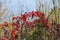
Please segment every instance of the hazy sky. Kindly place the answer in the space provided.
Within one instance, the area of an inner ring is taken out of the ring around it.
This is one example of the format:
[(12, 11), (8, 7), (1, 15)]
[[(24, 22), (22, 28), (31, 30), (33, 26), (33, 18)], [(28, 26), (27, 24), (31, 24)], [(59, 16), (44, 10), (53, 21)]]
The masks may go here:
[[(10, 12), (13, 11), (14, 13), (15, 14), (19, 12), (21, 8), (23, 9), (23, 13), (27, 11), (36, 11), (36, 3), (35, 5), (36, 1), (34, 0), (5, 0), (7, 1), (3, 0), (0, 0), (1, 3), (2, 1), (3, 6), (6, 7), (7, 7)], [(53, 5), (51, 0), (44, 0), (46, 1), (42, 0), (40, 2), (45, 5), (44, 2), (47, 4), (46, 7), (47, 9), (47, 6), (50, 6), (50, 8), (53, 8)], [(5, 2), (6, 2), (6, 3), (5, 4)], [(26, 9), (27, 9), (27, 10), (26, 11)]]
[[(7, 20), (8, 20), (10, 19), (6, 16), (11, 16), (9, 15), (13, 13), (10, 12), (13, 12), (15, 16), (20, 15), (17, 13), (21, 11), (22, 8), (22, 12), (24, 15), (25, 12), (32, 11), (36, 11), (36, 0), (0, 0), (1, 4), (2, 2), (3, 8), (8, 8), (9, 13), (3, 17)], [(40, 0), (40, 3), (44, 5), (47, 10), (48, 8), (49, 5), (49, 10), (53, 9), (53, 4), (52, 0)], [(42, 11), (44, 8), (40, 7)]]

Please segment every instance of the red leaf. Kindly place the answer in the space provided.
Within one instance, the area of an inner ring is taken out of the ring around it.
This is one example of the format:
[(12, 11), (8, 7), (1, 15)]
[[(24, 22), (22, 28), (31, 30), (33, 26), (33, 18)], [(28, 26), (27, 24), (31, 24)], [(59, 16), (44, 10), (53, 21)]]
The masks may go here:
[(15, 36), (16, 35), (18, 31), (16, 29), (12, 31), (12, 34), (14, 38)]
[(45, 14), (39, 11), (36, 11), (38, 12), (34, 12), (38, 15), (36, 16), (43, 17), (44, 15)]
[(33, 22), (28, 22), (28, 28), (30, 28), (33, 24)]
[(15, 17), (13, 17), (13, 20), (18, 19)]
[(26, 18), (27, 19), (25, 15), (24, 14), (22, 18), (24, 22), (25, 20), (26, 22)]

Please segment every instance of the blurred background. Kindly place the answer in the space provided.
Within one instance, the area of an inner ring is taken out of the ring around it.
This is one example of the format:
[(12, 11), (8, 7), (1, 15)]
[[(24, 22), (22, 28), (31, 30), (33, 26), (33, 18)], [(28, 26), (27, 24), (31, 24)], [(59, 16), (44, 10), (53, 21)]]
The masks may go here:
[[(4, 39), (5, 37), (6, 39), (7, 40), (60, 40), (60, 0), (0, 0), (0, 40)], [(27, 17), (32, 17), (31, 20), (32, 21), (33, 17), (34, 16), (28, 16), (31, 15), (33, 15), (34, 14), (35, 16), (34, 12), (37, 13), (38, 13), (39, 17), (39, 19), (38, 20), (34, 20), (34, 22), (35, 23), (31, 22), (23, 21), (23, 18), (25, 18), (24, 21)], [(29, 14), (27, 16), (27, 14), (24, 16), (26, 16), (26, 18), (23, 16), (26, 12), (27, 13)], [(29, 12), (33, 13), (31, 14), (28, 13), (28, 11)], [(40, 16), (43, 15), (42, 18)], [(46, 25), (43, 24), (46, 23)], [(20, 17), (21, 15), (21, 19)], [(39, 13), (40, 12), (42, 13)], [(42, 15), (39, 15), (40, 14)], [(42, 19), (42, 22), (41, 20)], [(31, 28), (28, 28), (29, 27)]]

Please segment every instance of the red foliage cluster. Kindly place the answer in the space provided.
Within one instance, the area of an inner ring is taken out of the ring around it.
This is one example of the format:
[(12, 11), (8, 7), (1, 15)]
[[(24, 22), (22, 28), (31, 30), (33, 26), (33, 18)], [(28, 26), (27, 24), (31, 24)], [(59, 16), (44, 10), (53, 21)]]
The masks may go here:
[[(43, 26), (48, 28), (46, 29), (51, 28), (51, 24), (49, 20), (48, 21), (45, 15), (43, 15), (45, 14), (39, 11), (35, 11), (37, 12), (33, 11), (31, 12), (26, 12), (24, 15), (15, 17), (12, 18), (13, 22), (12, 23), (12, 27), (14, 27), (14, 28), (11, 32), (13, 37), (15, 37), (15, 36), (17, 33), (19, 28), (23, 28), (25, 24), (27, 28), (32, 29), (34, 28), (36, 23), (42, 22), (42, 24), (46, 26)], [(32, 21), (27, 21), (30, 17), (35, 18), (33, 17), (38, 17), (40, 19), (35, 19), (35, 20), (31, 22)], [(6, 21), (4, 25), (7, 26), (8, 26), (8, 23)], [(22, 23), (19, 22), (22, 20)], [(47, 23), (47, 27), (46, 25)], [(20, 24), (21, 24), (21, 25), (20, 26)]]
[[(13, 22), (11, 23), (13, 28), (13, 29), (14, 30), (10, 31), (12, 35), (12, 37), (15, 37), (20, 27), (22, 30), (26, 24), (26, 27), (32, 30), (35, 26), (35, 24), (40, 23), (41, 22), (44, 26), (45, 27), (48, 29), (52, 27), (51, 26), (50, 20), (47, 20), (46, 16), (44, 15), (45, 14), (39, 11), (35, 11), (37, 12), (34, 11), (30, 12), (26, 12), (24, 15), (15, 17), (12, 18)], [(34, 17), (38, 17), (40, 19), (36, 19), (32, 21), (26, 21), (29, 20), (29, 19), (31, 16), (33, 20)], [(4, 24), (0, 25), (1, 27), (3, 25), (4, 28), (5, 26), (8, 27), (8, 23), (6, 21)], [(58, 24), (57, 26), (59, 27), (60, 25)], [(22, 23), (20, 22), (22, 19)], [(6, 30), (6, 32), (5, 35), (7, 32)], [(4, 37), (3, 40), (5, 39)]]
[[(33, 11), (28, 13), (27, 13), (23, 15), (23, 21), (26, 21), (28, 17), (29, 18), (31, 16), (33, 17), (31, 18), (37, 17), (41, 18), (37, 20), (34, 20), (35, 22), (39, 20), (41, 21), (39, 22), (42, 22), (45, 26), (46, 24), (47, 23), (50, 28), (50, 26), (51, 24), (49, 20), (48, 21), (45, 15), (43, 15), (45, 14), (39, 11), (35, 12)], [(32, 22), (31, 25), (33, 25)]]

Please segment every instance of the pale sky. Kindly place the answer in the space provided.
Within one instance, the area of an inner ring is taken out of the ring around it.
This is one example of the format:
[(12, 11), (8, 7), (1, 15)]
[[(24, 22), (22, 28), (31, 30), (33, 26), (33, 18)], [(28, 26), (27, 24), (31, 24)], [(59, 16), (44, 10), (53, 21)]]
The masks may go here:
[[(3, 0), (0, 0), (1, 3), (2, 1), (3, 6), (9, 8), (7, 9), (11, 11), (9, 12), (13, 11), (15, 15), (17, 13), (19, 12), (21, 8), (23, 9), (23, 13), (27, 11), (36, 11), (36, 6), (35, 2), (36, 4), (35, 0), (5, 0), (7, 1)], [(40, 2), (45, 5), (44, 3), (48, 4), (46, 6), (47, 9), (47, 6), (50, 6), (50, 8), (53, 8), (52, 0), (44, 0), (46, 1), (42, 0)], [(6, 3), (5, 4), (5, 2), (6, 2)], [(26, 10), (26, 8), (27, 8), (27, 9)], [(17, 14), (17, 15), (18, 15), (19, 14)]]
[[(15, 16), (16, 16), (20, 15), (18, 14), (22, 8), (22, 12), (24, 15), (25, 12), (32, 11), (36, 11), (36, 0), (0, 0), (1, 4), (2, 2), (3, 8), (8, 8), (8, 12), (9, 10), (8, 14), (3, 17), (7, 20), (8, 20), (10, 19), (6, 16), (10, 16), (10, 14), (13, 14), (11, 13), (12, 11)], [(52, 0), (41, 0), (40, 3), (44, 5), (47, 10), (48, 8), (49, 5), (49, 10), (53, 9), (53, 4)], [(41, 8), (40, 6), (41, 10), (43, 10), (42, 7)]]

